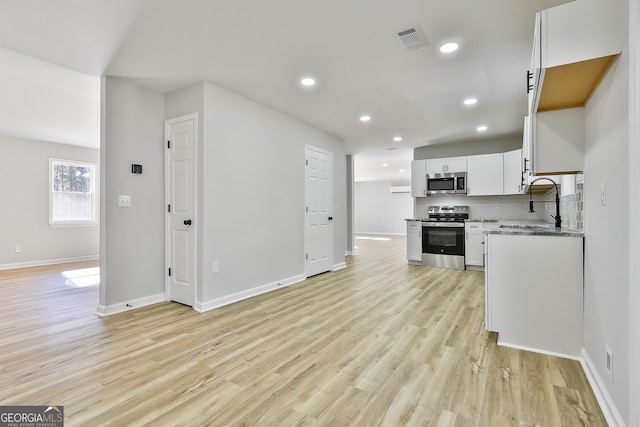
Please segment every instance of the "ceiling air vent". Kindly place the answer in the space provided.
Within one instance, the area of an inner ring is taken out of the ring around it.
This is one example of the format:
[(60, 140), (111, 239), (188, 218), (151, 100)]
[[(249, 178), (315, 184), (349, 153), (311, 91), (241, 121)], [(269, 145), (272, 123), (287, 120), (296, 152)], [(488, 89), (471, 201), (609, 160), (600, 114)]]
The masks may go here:
[(398, 32), (397, 35), (402, 45), (409, 49), (419, 49), (427, 46), (428, 42), (420, 26), (417, 25)]

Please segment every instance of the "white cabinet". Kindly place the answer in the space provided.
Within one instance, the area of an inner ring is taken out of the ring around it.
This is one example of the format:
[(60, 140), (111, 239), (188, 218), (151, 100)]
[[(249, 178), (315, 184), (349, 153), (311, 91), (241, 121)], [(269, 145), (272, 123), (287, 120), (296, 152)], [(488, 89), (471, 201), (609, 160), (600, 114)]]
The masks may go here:
[(406, 240), (407, 244), (407, 258), (410, 264), (421, 264), (422, 256), (422, 225), (421, 221), (411, 220), (407, 220), (407, 236)]
[(527, 75), (528, 85), (527, 89), (528, 101), (528, 107), (527, 112), (534, 113), (537, 109), (536, 102), (539, 100), (535, 97), (539, 94), (539, 85), (540, 75), (542, 71), (540, 64), (540, 46), (541, 40), (540, 36), (541, 24), (541, 14), (538, 13), (535, 20), (534, 31), (533, 45), (529, 70), (527, 70)]
[(507, 195), (520, 194), (524, 193), (523, 177), (523, 173), (522, 163), (523, 165), (522, 149), (519, 149), (504, 153), (504, 170), (503, 168), (504, 194)]
[(486, 284), (486, 329), (498, 332), (498, 344), (535, 351), (577, 357), (581, 356), (582, 342), (583, 260), (583, 238), (562, 236), (487, 234), (485, 241), (487, 253), (485, 270)]
[(470, 221), (465, 223), (465, 265), (475, 267), (484, 267), (484, 250), (483, 248), (484, 236), (483, 232), (484, 226), (483, 222)]
[(531, 148), (532, 138), (531, 123), (530, 116), (526, 116), (524, 119), (523, 137), (522, 154), (522, 168), (526, 184), (526, 177), (532, 174), (531, 167)]
[(576, 175), (561, 175), (560, 178), (560, 188), (561, 192), (560, 196), (563, 197), (572, 195), (576, 193)]
[(585, 144), (585, 107), (578, 107), (540, 113), (531, 116), (532, 137), (531, 144), (531, 158), (530, 167), (534, 175), (549, 175), (580, 172), (584, 170)]
[(536, 16), (533, 48), (529, 76), (530, 96), (528, 113), (580, 106), (584, 106), (621, 51), (624, 24), (619, 2), (609, 2), (594, 0), (581, 0), (567, 3), (539, 12)]
[(426, 174), (435, 173), (462, 172), (467, 172), (467, 157), (464, 156), (460, 157), (443, 158), (433, 159), (426, 159)]
[(426, 160), (414, 160), (411, 164), (411, 197), (426, 197), (427, 195), (426, 188), (427, 190), (426, 177)]
[(471, 196), (490, 195), (500, 195), (504, 194), (503, 181), (503, 153), (490, 154), (467, 156), (467, 195)]

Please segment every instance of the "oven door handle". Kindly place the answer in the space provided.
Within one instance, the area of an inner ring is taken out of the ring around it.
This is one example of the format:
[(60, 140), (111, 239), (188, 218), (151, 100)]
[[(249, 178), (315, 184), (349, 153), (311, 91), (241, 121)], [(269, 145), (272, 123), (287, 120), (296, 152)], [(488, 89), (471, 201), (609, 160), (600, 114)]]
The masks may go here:
[(464, 223), (454, 222), (422, 222), (422, 228), (427, 227), (446, 228), (464, 228)]

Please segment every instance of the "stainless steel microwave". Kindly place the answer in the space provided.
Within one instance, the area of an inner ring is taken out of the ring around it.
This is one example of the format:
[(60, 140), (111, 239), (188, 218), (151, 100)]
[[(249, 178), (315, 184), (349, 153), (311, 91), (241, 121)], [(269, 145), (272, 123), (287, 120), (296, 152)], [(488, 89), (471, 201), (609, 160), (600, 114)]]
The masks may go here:
[(427, 174), (427, 194), (433, 195), (438, 194), (466, 194), (467, 192), (466, 172), (456, 172), (454, 173), (443, 173)]

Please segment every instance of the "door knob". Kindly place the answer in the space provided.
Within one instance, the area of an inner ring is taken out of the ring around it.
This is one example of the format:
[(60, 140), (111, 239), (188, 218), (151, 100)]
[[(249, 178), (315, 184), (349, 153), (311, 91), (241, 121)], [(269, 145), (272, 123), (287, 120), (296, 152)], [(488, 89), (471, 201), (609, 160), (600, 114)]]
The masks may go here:
[(329, 221), (332, 221), (333, 219), (332, 215), (331, 217), (330, 215), (328, 218)]
[(191, 219), (186, 220), (184, 221), (184, 225), (191, 225), (192, 222)]

